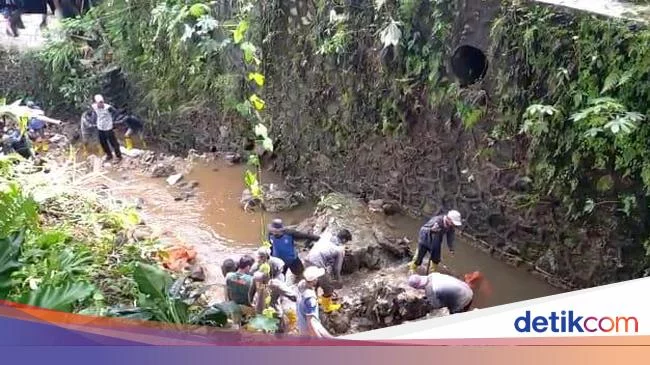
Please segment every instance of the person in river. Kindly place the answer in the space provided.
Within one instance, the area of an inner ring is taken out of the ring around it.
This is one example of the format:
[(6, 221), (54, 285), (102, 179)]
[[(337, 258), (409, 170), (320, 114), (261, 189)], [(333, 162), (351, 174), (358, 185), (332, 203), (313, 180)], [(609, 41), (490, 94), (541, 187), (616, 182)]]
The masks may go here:
[(418, 249), (414, 259), (409, 265), (410, 270), (415, 272), (422, 263), (426, 254), (429, 253), (431, 266), (430, 272), (435, 271), (441, 260), (442, 242), (445, 237), (447, 245), (451, 254), (454, 255), (454, 244), (455, 229), (462, 225), (461, 215), (457, 210), (452, 210), (445, 214), (437, 215), (433, 217), (420, 228), (419, 233)]
[(142, 146), (146, 148), (146, 144), (143, 137), (144, 127), (144, 122), (132, 114), (125, 109), (120, 114), (120, 115), (116, 121), (116, 124), (124, 124), (127, 129), (124, 135), (125, 141), (125, 145), (127, 150), (131, 150), (134, 146), (133, 141), (133, 137), (136, 136)]
[(479, 272), (475, 271), (464, 276), (464, 281), (453, 276), (436, 272), (432, 273), (427, 276), (419, 275), (411, 275), (408, 280), (408, 285), (416, 289), (425, 289), (426, 297), (433, 309), (448, 308), (450, 314), (465, 312), (471, 308), (475, 295), (483, 283), (484, 279), (483, 275)]
[(332, 280), (332, 275), (337, 285), (340, 287), (341, 277), (341, 272), (345, 255), (345, 249), (341, 246), (353, 239), (350, 231), (346, 229), (341, 229), (335, 235), (325, 234), (314, 244), (305, 260), (305, 266), (308, 267), (314, 266), (325, 270), (325, 274), (319, 278), (318, 285), (323, 291), (323, 295), (319, 299), (320, 306), (321, 304), (325, 312), (331, 312), (339, 309), (341, 305), (333, 302), (335, 284)]
[(310, 266), (303, 271), (303, 280), (300, 281), (297, 287), (298, 291), (298, 299), (296, 305), (298, 329), (301, 335), (306, 336), (325, 338), (334, 338), (324, 327), (320, 321), (319, 316), (319, 304), (317, 299), (316, 288), (319, 278), (325, 274), (325, 270), (315, 266)]
[(91, 110), (88, 111), (92, 113), (91, 119), (95, 121), (98, 133), (99, 141), (106, 155), (104, 161), (107, 162), (113, 160), (113, 153), (111, 150), (111, 146), (113, 150), (118, 162), (122, 161), (122, 156), (119, 144), (115, 135), (114, 128), (114, 117), (117, 111), (110, 105), (105, 103), (102, 95), (95, 95), (94, 100), (95, 101), (91, 106)]
[(255, 273), (259, 271), (263, 272), (268, 275), (269, 275), (270, 279), (276, 279), (280, 280), (284, 282), (285, 280), (284, 271), (285, 263), (279, 258), (271, 256), (271, 249), (267, 247), (260, 247), (256, 252), (257, 261), (256, 262), (251, 269), (251, 273)]
[(285, 313), (286, 301), (296, 302), (297, 298), (296, 293), (282, 280), (278, 278), (273, 278), (266, 272), (261, 270), (254, 272), (253, 277), (254, 285), (252, 285), (249, 294), (249, 298), (254, 307), (257, 314), (263, 314), (264, 310), (268, 307), (272, 308), (275, 312), (276, 317), (280, 320), (279, 327), (279, 332), (283, 333), (287, 331), (295, 319), (295, 314), (290, 310)]
[(298, 281), (304, 270), (304, 266), (297, 253), (294, 241), (303, 239), (310, 241), (317, 241), (321, 237), (285, 228), (281, 219), (274, 219), (268, 226), (269, 235), (268, 238), (271, 244), (271, 255), (280, 259), (286, 264), (282, 273), (286, 276), (289, 270)]
[(226, 275), (226, 300), (235, 302), (237, 304), (250, 307), (251, 305), (249, 298), (249, 293), (252, 282), (252, 276), (250, 272), (255, 260), (250, 255), (246, 255), (241, 257), (237, 266), (237, 271), (228, 273)]

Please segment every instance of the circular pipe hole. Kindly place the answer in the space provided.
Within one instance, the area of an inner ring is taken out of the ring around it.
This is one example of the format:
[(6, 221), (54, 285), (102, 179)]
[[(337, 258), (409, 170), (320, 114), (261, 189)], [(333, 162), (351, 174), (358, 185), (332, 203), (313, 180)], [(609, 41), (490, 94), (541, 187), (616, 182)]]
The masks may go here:
[(462, 86), (466, 86), (475, 83), (484, 77), (487, 71), (488, 65), (487, 57), (485, 56), (484, 52), (477, 48), (467, 45), (463, 45), (456, 49), (453, 55), (451, 64), (453, 73), (459, 80)]

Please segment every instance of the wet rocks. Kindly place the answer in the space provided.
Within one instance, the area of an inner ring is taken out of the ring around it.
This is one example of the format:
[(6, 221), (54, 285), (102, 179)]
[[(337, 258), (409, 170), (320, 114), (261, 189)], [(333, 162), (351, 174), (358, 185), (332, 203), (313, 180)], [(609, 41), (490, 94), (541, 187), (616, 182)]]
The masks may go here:
[(263, 199), (260, 199), (254, 196), (248, 188), (244, 190), (240, 199), (241, 208), (247, 211), (254, 209), (261, 206), (265, 211), (273, 213), (289, 210), (299, 205), (304, 200), (304, 196), (299, 193), (293, 193), (281, 188), (275, 184), (263, 185), (262, 189)]
[(189, 276), (192, 280), (199, 281), (205, 281), (206, 276), (203, 267), (199, 265), (194, 265), (194, 266), (190, 268), (190, 272)]
[(170, 175), (166, 180), (166, 182), (170, 185), (174, 185), (180, 181), (183, 177), (183, 174), (173, 174), (175, 175)]
[(224, 160), (228, 163), (232, 165), (240, 163), (242, 158), (240, 154), (232, 152), (230, 153), (226, 153), (224, 156)]
[(150, 177), (155, 178), (167, 177), (176, 173), (176, 167), (171, 163), (167, 162), (165, 163), (158, 163), (154, 165), (149, 169), (149, 173)]
[(399, 213), (401, 209), (398, 203), (390, 201), (385, 201), (382, 199), (377, 199), (375, 200), (370, 200), (368, 203), (368, 208), (371, 212), (376, 213), (382, 213), (388, 215), (393, 215)]
[(404, 278), (391, 276), (377, 277), (358, 287), (354, 288), (353, 292), (343, 298), (341, 310), (333, 313), (321, 313), (321, 317), (325, 327), (334, 334), (340, 334), (370, 330), (399, 324), (427, 317), (434, 317), (449, 314), (445, 310), (434, 312), (424, 296), (424, 292), (412, 289), (406, 284)]

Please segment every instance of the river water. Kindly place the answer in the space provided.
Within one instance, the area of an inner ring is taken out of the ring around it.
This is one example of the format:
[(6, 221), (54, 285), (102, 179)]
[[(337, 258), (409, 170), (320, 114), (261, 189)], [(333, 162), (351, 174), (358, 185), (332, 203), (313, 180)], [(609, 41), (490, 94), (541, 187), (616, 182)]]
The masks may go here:
[[(247, 166), (240, 165), (230, 166), (223, 162), (197, 163), (183, 179), (198, 182), (197, 196), (185, 201), (176, 201), (165, 179), (155, 179), (131, 174), (114, 177), (117, 182), (113, 189), (129, 200), (139, 198), (144, 200), (142, 215), (149, 225), (158, 229), (166, 243), (184, 243), (196, 248), (199, 263), (206, 269), (206, 282), (218, 288), (223, 281), (219, 265), (226, 258), (252, 253), (261, 243), (261, 219), (266, 222), (275, 217), (282, 218), (287, 225), (296, 224), (310, 216), (313, 211), (313, 205), (305, 204), (291, 211), (276, 214), (264, 213), (247, 213), (242, 210), (239, 203), (242, 191), (245, 187), (243, 177)], [(452, 258), (443, 250), (443, 262), (454, 272), (461, 273), (480, 270), (490, 282), (493, 294), (481, 300), (480, 307), (498, 305), (560, 293), (556, 288), (522, 270), (511, 267), (474, 248), (457, 235), (456, 254)], [(425, 219), (420, 220), (402, 216), (387, 217), (391, 226), (396, 227), (399, 233), (408, 238), (415, 244), (417, 231)], [(281, 178), (269, 172), (263, 172), (264, 183), (281, 182)], [(220, 299), (222, 291), (214, 289), (211, 294), (215, 301)]]

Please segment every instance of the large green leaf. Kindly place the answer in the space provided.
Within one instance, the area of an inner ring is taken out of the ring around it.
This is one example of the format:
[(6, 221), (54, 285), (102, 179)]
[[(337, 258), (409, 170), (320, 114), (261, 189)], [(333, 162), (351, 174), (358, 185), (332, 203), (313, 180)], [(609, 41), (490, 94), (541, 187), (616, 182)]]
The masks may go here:
[(278, 330), (278, 326), (279, 322), (277, 319), (268, 317), (263, 315), (257, 315), (248, 323), (248, 327), (254, 330), (268, 332), (274, 332)]
[(195, 317), (192, 321), (193, 324), (209, 326), (222, 327), (227, 324), (228, 318), (228, 314), (224, 309), (219, 307), (218, 305), (214, 305), (205, 309)]
[(20, 252), (20, 248), (24, 240), (24, 231), (22, 231), (5, 238), (0, 239), (0, 299), (6, 299), (12, 285), (11, 274), (19, 269), (21, 265), (18, 259)]
[(134, 271), (134, 279), (141, 293), (146, 295), (153, 299), (167, 300), (167, 291), (170, 287), (173, 279), (166, 271), (158, 267), (142, 263), (138, 263)]
[(93, 286), (87, 283), (79, 282), (73, 283), (69, 282), (64, 285), (59, 287), (55, 287), (50, 285), (45, 285), (36, 290), (27, 293), (21, 297), (20, 302), (26, 304), (43, 308), (68, 312), (72, 310), (74, 304), (89, 297), (95, 290)]

